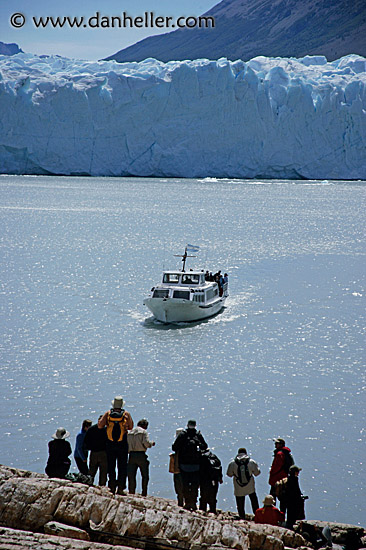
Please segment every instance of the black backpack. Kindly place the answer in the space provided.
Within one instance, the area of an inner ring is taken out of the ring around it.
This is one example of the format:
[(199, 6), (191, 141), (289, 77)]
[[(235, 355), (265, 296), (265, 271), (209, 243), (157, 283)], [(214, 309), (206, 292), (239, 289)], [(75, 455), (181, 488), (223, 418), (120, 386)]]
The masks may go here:
[(184, 447), (184, 451), (182, 453), (185, 457), (190, 459), (199, 463), (201, 455), (201, 451), (200, 447), (201, 443), (198, 437), (197, 438), (197, 433), (191, 434), (187, 430), (186, 434), (186, 438)]
[(285, 459), (283, 468), (286, 473), (288, 474), (289, 470), (290, 467), (295, 464), (294, 459), (291, 453), (286, 449), (281, 449), (281, 450), (284, 454)]
[(253, 476), (249, 473), (249, 469), (248, 466), (250, 458), (246, 456), (247, 457), (241, 457), (243, 458), (236, 457), (235, 462), (237, 465), (237, 469), (238, 473), (235, 477), (238, 484), (242, 487), (247, 486), (250, 481), (252, 477)]
[(222, 480), (222, 468), (220, 459), (216, 455), (210, 451), (206, 450), (201, 452), (200, 466), (203, 472), (209, 474), (209, 478), (214, 481), (218, 481)]
[[(181, 433), (178, 437), (176, 441), (178, 444), (175, 449), (179, 454), (179, 464), (200, 464), (201, 452), (207, 448), (207, 446), (204, 441), (202, 437), (200, 432), (192, 429), (188, 429)], [(173, 447), (176, 445), (174, 443)]]

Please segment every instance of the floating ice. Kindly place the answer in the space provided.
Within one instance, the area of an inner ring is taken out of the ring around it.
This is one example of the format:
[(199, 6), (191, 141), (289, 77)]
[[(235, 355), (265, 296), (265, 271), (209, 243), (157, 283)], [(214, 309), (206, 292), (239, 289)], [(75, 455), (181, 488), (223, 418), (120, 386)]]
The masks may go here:
[(308, 56), (298, 59), (256, 57), (248, 62), (220, 60), (173, 61), (165, 63), (150, 58), (140, 63), (89, 62), (58, 57), (42, 57), (22, 53), (9, 57), (0, 55), (0, 169), (1, 173), (48, 174), (82, 174), (115, 176), (208, 177), (342, 179), (366, 179), (366, 86), (365, 57), (350, 55), (330, 63), (322, 56)]

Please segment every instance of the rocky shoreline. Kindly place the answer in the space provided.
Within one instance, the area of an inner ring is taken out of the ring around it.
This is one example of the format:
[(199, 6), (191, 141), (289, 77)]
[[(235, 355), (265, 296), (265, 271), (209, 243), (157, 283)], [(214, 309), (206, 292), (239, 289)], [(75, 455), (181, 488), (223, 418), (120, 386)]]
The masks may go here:
[[(224, 550), (228, 549), (247, 550), (276, 550), (312, 548), (311, 544), (300, 535), (285, 528), (254, 524), (248, 515), (248, 520), (239, 520), (232, 512), (221, 512), (215, 515), (199, 511), (190, 512), (178, 507), (175, 501), (158, 497), (133, 495), (112, 495), (106, 487), (89, 486), (60, 479), (50, 479), (43, 475), (0, 465), (0, 550), (22, 549), (53, 550), (59, 549), (102, 550), (137, 548), (152, 550)], [(307, 521), (310, 525), (330, 526), (334, 543), (347, 546), (347, 550), (366, 547), (366, 533), (363, 527), (327, 522)]]

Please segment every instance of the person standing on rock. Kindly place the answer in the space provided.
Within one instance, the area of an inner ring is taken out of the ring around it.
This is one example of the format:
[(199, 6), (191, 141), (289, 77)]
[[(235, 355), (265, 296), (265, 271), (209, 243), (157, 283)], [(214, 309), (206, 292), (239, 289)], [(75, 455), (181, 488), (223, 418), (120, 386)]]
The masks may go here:
[(255, 523), (260, 524), (267, 524), (276, 526), (280, 525), (284, 525), (285, 521), (285, 514), (276, 508), (274, 499), (271, 495), (267, 495), (263, 501), (263, 507), (256, 510), (254, 519)]
[[(272, 463), (269, 476), (269, 483), (271, 487), (270, 493), (274, 498), (276, 503), (276, 490), (275, 486), (278, 481), (287, 477), (289, 470), (290, 466), (294, 464), (294, 460), (291, 454), (291, 448), (286, 447), (284, 438), (277, 437), (279, 438), (274, 439), (275, 446), (273, 462)], [(285, 512), (285, 506), (284, 501), (280, 500), (280, 510)]]
[[(98, 428), (102, 429), (106, 428), (107, 438), (106, 449), (107, 453), (108, 475), (108, 485), (112, 493), (124, 494), (126, 487), (128, 454), (127, 431), (133, 429), (133, 421), (130, 413), (126, 411), (122, 408), (124, 402), (122, 396), (116, 396), (112, 402), (112, 408), (105, 413), (98, 422)], [(118, 476), (116, 476), (116, 465), (118, 470)]]
[(172, 446), (172, 450), (178, 454), (179, 469), (182, 477), (184, 501), (185, 501), (184, 508), (191, 510), (197, 510), (197, 503), (199, 484), (199, 469), (201, 452), (208, 448), (207, 444), (200, 432), (196, 430), (196, 420), (188, 420), (187, 429), (179, 434)]
[(257, 464), (253, 459), (249, 457), (245, 448), (239, 448), (237, 456), (229, 464), (227, 470), (227, 476), (233, 478), (234, 492), (236, 500), (238, 514), (241, 519), (245, 519), (245, 496), (249, 495), (252, 507), (253, 513), (259, 508), (259, 504), (255, 489), (255, 485), (254, 476), (258, 476), (261, 472)]
[(48, 477), (62, 478), (63, 480), (67, 474), (71, 465), (71, 461), (69, 457), (72, 453), (71, 444), (66, 440), (71, 434), (62, 427), (60, 426), (52, 436), (53, 440), (48, 443), (49, 455), (45, 471)]
[(89, 471), (88, 470), (88, 452), (84, 445), (85, 436), (88, 430), (92, 424), (91, 420), (87, 419), (83, 421), (81, 429), (76, 438), (75, 450), (74, 451), (74, 458), (80, 473), (84, 475), (88, 475)]
[[(170, 454), (169, 467), (169, 472), (173, 474), (173, 481), (175, 493), (176, 493), (178, 506), (184, 507), (184, 500), (183, 485), (182, 476), (179, 467), (179, 460), (178, 456), (179, 456), (177, 452)], [(184, 428), (177, 428), (175, 438), (177, 438), (179, 434), (185, 432)]]
[[(89, 475), (94, 479), (99, 468), (99, 486), (105, 486), (107, 482), (107, 452), (106, 454), (107, 437), (106, 428), (100, 429), (98, 428), (98, 424), (96, 423), (89, 428), (85, 435), (84, 442), (84, 447), (90, 451), (89, 468)], [(98, 420), (102, 418), (101, 414)]]
[(128, 447), (129, 457), (127, 469), (128, 477), (128, 492), (134, 494), (136, 490), (136, 480), (137, 470), (140, 469), (142, 480), (142, 496), (147, 496), (147, 490), (149, 478), (149, 461), (146, 453), (147, 449), (154, 446), (155, 442), (150, 440), (147, 432), (148, 422), (145, 418), (138, 422), (136, 427), (129, 431), (127, 434)]
[(286, 506), (287, 513), (286, 524), (286, 528), (293, 529), (294, 524), (297, 520), (301, 520), (305, 519), (304, 502), (307, 497), (303, 496), (299, 486), (299, 474), (302, 469), (293, 464), (289, 469), (289, 471), (284, 498), (284, 502)]
[(200, 510), (206, 512), (209, 505), (209, 512), (216, 514), (217, 495), (219, 486), (223, 481), (222, 468), (220, 459), (208, 449), (205, 451), (201, 452), (200, 468), (199, 473), (200, 499)]

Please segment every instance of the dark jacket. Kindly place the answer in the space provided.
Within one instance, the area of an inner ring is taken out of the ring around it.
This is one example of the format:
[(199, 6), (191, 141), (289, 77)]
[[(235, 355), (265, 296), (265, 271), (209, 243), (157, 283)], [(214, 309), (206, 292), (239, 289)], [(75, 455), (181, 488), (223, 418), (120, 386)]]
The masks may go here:
[(201, 453), (201, 458), (200, 462), (199, 471), (200, 482), (213, 482), (222, 483), (223, 479), (221, 462), (219, 458), (215, 454), (208, 450)]
[(94, 452), (105, 451), (106, 449), (107, 436), (105, 428), (99, 429), (97, 424), (93, 424), (87, 431), (85, 435), (84, 442), (84, 447), (89, 450)]
[(178, 453), (179, 464), (185, 464), (198, 465), (200, 461), (200, 451), (206, 450), (208, 446), (201, 433), (194, 428), (188, 428), (179, 434), (172, 446), (173, 451)]
[(74, 453), (74, 458), (78, 458), (82, 460), (82, 461), (86, 461), (88, 457), (88, 452), (84, 444), (85, 436), (87, 432), (86, 430), (81, 429), (76, 438)]
[(298, 520), (305, 519), (304, 508), (304, 501), (302, 497), (302, 493), (299, 486), (299, 481), (298, 476), (289, 474), (287, 484), (286, 486), (285, 499), (288, 517), (288, 519), (294, 520)]
[(58, 465), (63, 463), (67, 463), (71, 464), (71, 460), (68, 458), (72, 453), (71, 444), (65, 439), (52, 439), (48, 444), (49, 452), (49, 456), (47, 464), (50, 465)]
[(71, 461), (69, 457), (72, 453), (72, 451), (70, 443), (64, 439), (55, 439), (50, 441), (48, 445), (49, 451), (49, 455), (45, 470), (46, 473), (49, 477), (64, 478), (68, 472), (71, 465)]

